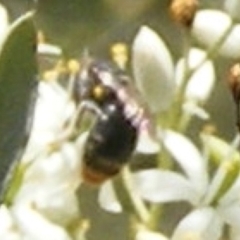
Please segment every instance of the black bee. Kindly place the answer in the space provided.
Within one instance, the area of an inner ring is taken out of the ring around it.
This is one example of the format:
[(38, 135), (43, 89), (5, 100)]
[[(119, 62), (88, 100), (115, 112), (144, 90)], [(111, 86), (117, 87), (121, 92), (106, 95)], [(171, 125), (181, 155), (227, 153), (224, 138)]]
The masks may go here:
[(90, 60), (82, 68), (75, 82), (74, 91), (74, 97), (77, 102), (82, 102), (87, 110), (94, 112), (96, 116), (96, 120), (88, 135), (85, 146), (82, 169), (82, 176), (85, 181), (92, 184), (100, 184), (107, 179), (112, 177), (119, 173), (121, 169), (129, 160), (136, 145), (140, 128), (147, 120), (144, 115), (144, 111), (132, 96), (129, 90), (129, 77), (121, 70), (117, 67), (102, 61)]

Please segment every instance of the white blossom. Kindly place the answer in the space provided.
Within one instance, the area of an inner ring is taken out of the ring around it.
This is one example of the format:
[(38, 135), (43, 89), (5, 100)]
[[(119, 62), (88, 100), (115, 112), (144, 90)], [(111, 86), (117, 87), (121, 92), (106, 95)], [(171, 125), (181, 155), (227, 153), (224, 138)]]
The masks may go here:
[(197, 240), (217, 240), (221, 237), (222, 231), (223, 223), (218, 215), (214, 209), (209, 207), (205, 207), (194, 210), (183, 219), (181, 220), (179, 224), (175, 230), (173, 235), (171, 239), (174, 240), (186, 240), (190, 239)]
[(240, 10), (240, 2), (237, 0), (225, 0), (224, 3), (224, 8), (231, 16), (234, 20), (240, 20), (239, 12)]
[[(193, 205), (195, 209), (184, 217), (179, 223), (174, 232), (172, 238), (174, 240), (184, 240), (188, 239), (211, 240), (218, 239), (221, 235), (224, 224), (230, 225), (232, 234), (232, 240), (236, 240), (239, 235), (240, 207), (239, 194), (237, 194), (240, 190), (240, 181), (238, 177), (229, 187), (228, 191), (217, 199), (218, 194), (223, 182), (227, 175), (231, 174), (230, 170), (236, 166), (236, 159), (232, 162), (227, 157), (219, 167), (210, 181), (208, 174), (208, 165), (204, 157), (190, 141), (182, 135), (171, 131), (167, 131), (162, 138), (163, 143), (168, 150), (182, 169), (184, 174), (163, 170), (156, 169), (139, 171), (138, 173), (133, 174), (133, 187), (141, 197), (148, 201), (162, 203), (180, 201), (186, 201)], [(215, 200), (218, 201), (212, 205)]]
[(152, 30), (148, 26), (143, 26), (140, 30), (135, 38), (133, 45), (133, 53), (132, 63), (134, 76), (136, 83), (136, 85), (149, 105), (150, 109), (154, 112), (160, 112), (166, 110), (169, 106), (173, 99), (173, 95), (175, 90), (174, 74), (173, 65), (172, 59), (168, 49), (164, 41)]
[[(64, 131), (67, 122), (74, 113), (75, 107), (65, 91), (55, 82), (46, 83), (42, 81), (39, 85), (39, 95), (37, 100), (33, 122), (33, 127), (27, 148), (20, 165), (24, 166), (24, 172), (21, 184), (12, 201), (12, 205), (8, 210), (12, 218), (12, 224), (19, 232), (21, 239), (32, 240), (54, 240), (70, 240), (72, 239), (65, 227), (73, 222), (78, 220), (80, 215), (76, 191), (81, 183), (80, 171), (83, 148), (86, 137), (81, 135), (74, 141), (65, 141), (60, 143), (56, 150), (49, 148), (52, 143), (58, 143), (58, 138)], [(6, 213), (4, 217), (0, 215), (0, 222), (7, 221)], [(12, 236), (12, 233), (7, 235)]]
[[(206, 58), (206, 52), (200, 49), (194, 48), (190, 50), (188, 60), (189, 70), (192, 70), (197, 67), (200, 63), (204, 62), (201, 67), (196, 70), (192, 75), (188, 81), (188, 84), (186, 89), (185, 96), (186, 97), (188, 101), (201, 102), (205, 102), (209, 97), (211, 93), (216, 79), (215, 74), (214, 66), (212, 61), (207, 59)], [(182, 83), (184, 75), (184, 71), (186, 71), (185, 66), (184, 68), (186, 59), (180, 59), (177, 64), (175, 72), (176, 82), (179, 86)]]
[[(132, 174), (132, 187), (137, 195), (148, 201), (155, 203), (166, 203), (180, 201), (186, 201), (193, 205), (195, 209), (185, 216), (179, 223), (172, 236), (171, 240), (185, 240), (189, 239), (206, 240), (218, 240), (223, 232), (223, 226), (227, 223), (230, 227), (231, 240), (238, 240), (240, 235), (239, 229), (240, 217), (240, 180), (238, 177), (225, 193), (220, 197), (215, 205), (211, 205), (213, 204), (226, 176), (233, 173), (228, 171), (234, 169), (239, 158), (233, 153), (233, 162), (227, 158), (220, 165), (214, 176), (210, 180), (208, 174), (208, 165), (205, 158), (191, 142), (181, 134), (170, 131), (165, 131), (161, 136), (164, 145), (172, 155), (182, 169), (184, 174), (179, 173), (167, 170), (152, 169), (148, 170), (143, 170)], [(106, 185), (113, 193), (109, 198), (107, 202), (112, 205), (118, 206), (118, 210), (121, 206), (109, 181)], [(106, 210), (106, 201), (102, 205)], [(228, 153), (225, 147), (224, 155)], [(207, 141), (205, 144), (209, 145)]]
[(25, 237), (24, 239), (30, 240), (71, 240), (71, 238), (64, 228), (53, 223), (43, 216), (38, 211), (34, 209), (34, 206), (30, 207), (31, 206), (18, 205), (13, 207), (13, 211), (12, 211), (17, 224), (19, 228)]
[(197, 41), (209, 49), (214, 47), (225, 34), (227, 34), (221, 46), (217, 47), (216, 50), (223, 56), (235, 59), (239, 57), (240, 53), (240, 47), (238, 43), (240, 40), (240, 25), (238, 24), (233, 25), (232, 19), (230, 18), (228, 14), (218, 10), (208, 10), (204, 10), (198, 11), (194, 20), (192, 30), (192, 34)]
[(66, 91), (62, 88), (55, 82), (46, 83), (40, 81), (38, 89), (38, 96), (35, 110), (33, 118), (33, 124), (28, 146), (23, 157), (23, 162), (28, 162), (35, 158), (40, 153), (45, 151), (47, 144), (54, 142), (59, 135), (62, 131), (64, 125), (69, 118), (74, 112), (75, 108), (74, 104), (70, 100), (69, 96), (68, 96)]
[[(77, 147), (73, 144), (65, 143), (62, 147), (59, 152), (55, 152), (46, 157), (46, 155), (36, 160), (26, 169), (22, 185), (15, 198), (13, 203), (20, 204), (27, 204), (29, 205), (34, 204), (35, 208), (49, 219), (62, 225), (66, 225), (74, 219), (78, 217), (79, 213), (77, 198), (75, 192), (81, 181), (80, 172), (79, 174), (81, 155), (82, 149)], [(67, 208), (64, 206), (70, 206)]]

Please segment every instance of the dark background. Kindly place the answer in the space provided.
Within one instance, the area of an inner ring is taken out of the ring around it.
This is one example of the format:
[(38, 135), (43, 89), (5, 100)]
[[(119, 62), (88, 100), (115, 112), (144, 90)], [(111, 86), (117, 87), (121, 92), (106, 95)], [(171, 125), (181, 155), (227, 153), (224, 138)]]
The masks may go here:
[[(173, 53), (179, 48), (172, 43), (174, 39), (178, 39), (177, 43), (179, 46), (179, 38), (175, 38), (179, 30), (171, 21), (168, 14), (168, 8), (169, 0), (90, 0), (73, 0), (69, 1), (59, 0), (41, 0), (35, 1), (31, 0), (2, 0), (1, 2), (8, 8), (11, 18), (15, 18), (29, 9), (37, 9), (36, 20), (38, 27), (44, 31), (48, 39), (61, 46), (68, 53), (78, 55), (86, 47), (97, 53), (105, 54), (110, 42), (123, 40), (131, 42), (140, 25), (146, 24), (161, 32), (167, 41), (171, 43)], [(206, 0), (200, 2), (201, 6), (213, 8), (221, 6), (221, 1), (210, 1)]]
[[(167, 42), (176, 61), (182, 51), (181, 34), (178, 26), (172, 22), (168, 14), (168, 5), (169, 1), (165, 0), (61, 0), (39, 0), (37, 4), (33, 1), (21, 0), (2, 0), (1, 2), (8, 8), (11, 20), (30, 9), (36, 9), (36, 26), (44, 32), (49, 41), (62, 47), (66, 55), (76, 57), (80, 56), (84, 48), (88, 48), (90, 52), (98, 56), (107, 57), (109, 53), (109, 48), (112, 43), (118, 41), (127, 41), (130, 45), (137, 31), (142, 24), (148, 25), (160, 33)], [(81, 190), (81, 203), (84, 216), (92, 218), (92, 229), (88, 235), (90, 240), (121, 240), (128, 239), (128, 234), (126, 230), (129, 224), (127, 221), (127, 214), (115, 215), (109, 214), (101, 210), (96, 204), (97, 194), (95, 190), (86, 188)], [(227, 68), (231, 62), (219, 59), (216, 64), (217, 78), (217, 83), (212, 95), (206, 107), (212, 116), (211, 122), (216, 124), (219, 134), (228, 140), (231, 139), (235, 131), (234, 106), (225, 82)], [(160, 228), (166, 232), (169, 232), (170, 226), (178, 221), (179, 213), (177, 205), (171, 206), (171, 214), (167, 212), (165, 218), (169, 224)], [(221, 7), (222, 1), (206, 0), (200, 2), (202, 8), (217, 8)], [(203, 123), (197, 119), (193, 121), (194, 126), (189, 133), (192, 137), (196, 134)]]

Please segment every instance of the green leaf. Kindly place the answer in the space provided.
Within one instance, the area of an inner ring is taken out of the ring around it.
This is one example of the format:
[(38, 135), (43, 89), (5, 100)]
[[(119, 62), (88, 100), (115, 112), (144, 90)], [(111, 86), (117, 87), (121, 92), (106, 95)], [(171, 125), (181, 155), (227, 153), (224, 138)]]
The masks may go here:
[(27, 14), (18, 19), (10, 28), (10, 30), (3, 44), (0, 54), (0, 186), (1, 192), (4, 192), (11, 178), (14, 167), (20, 158), (22, 154), (27, 142), (33, 115), (33, 111), (36, 99), (37, 83), (36, 41), (36, 35), (32, 13), (27, 13)]

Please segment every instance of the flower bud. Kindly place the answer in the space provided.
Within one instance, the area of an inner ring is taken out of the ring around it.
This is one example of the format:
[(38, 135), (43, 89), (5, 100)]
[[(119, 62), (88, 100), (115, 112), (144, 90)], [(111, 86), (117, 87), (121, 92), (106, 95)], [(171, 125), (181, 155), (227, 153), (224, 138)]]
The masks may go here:
[(170, 5), (170, 13), (173, 19), (178, 23), (179, 23), (184, 26), (189, 27), (191, 26), (197, 9), (199, 4), (198, 0), (172, 0), (171, 4)]
[(228, 80), (229, 87), (232, 93), (233, 98), (235, 102), (236, 112), (236, 124), (239, 131), (240, 131), (240, 63), (236, 63), (230, 68), (229, 75), (227, 80)]
[(236, 63), (230, 68), (229, 75), (227, 80), (231, 91), (235, 102), (238, 103), (239, 103), (240, 97), (240, 63)]
[[(188, 101), (193, 101), (198, 103), (201, 102), (201, 103), (206, 102), (212, 92), (215, 82), (216, 79), (214, 66), (212, 61), (208, 59), (206, 59), (205, 63), (192, 74), (191, 78), (190, 78), (186, 89), (185, 96)], [(206, 56), (206, 52), (200, 49), (196, 48), (191, 48), (189, 54), (189, 68), (192, 69), (196, 68), (203, 60)], [(185, 64), (186, 59), (180, 59), (177, 64), (176, 67), (175, 76), (177, 85), (181, 85), (184, 78)]]
[(219, 53), (221, 56), (233, 59), (239, 59), (240, 53), (240, 47), (239, 43), (240, 39), (240, 24), (234, 24), (230, 16), (222, 11), (206, 9), (204, 10), (198, 11), (194, 19), (191, 30), (192, 36), (196, 39), (199, 44), (204, 46), (209, 49), (216, 49), (214, 54)]
[(240, 19), (239, 13), (240, 9), (240, 1), (238, 0), (225, 0), (224, 5), (224, 9), (230, 14), (232, 18), (239, 21)]
[(128, 49), (126, 44), (122, 43), (115, 43), (111, 48), (111, 54), (112, 58), (117, 65), (122, 69), (125, 69), (128, 59)]

